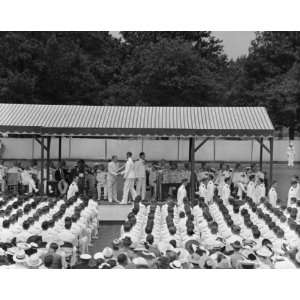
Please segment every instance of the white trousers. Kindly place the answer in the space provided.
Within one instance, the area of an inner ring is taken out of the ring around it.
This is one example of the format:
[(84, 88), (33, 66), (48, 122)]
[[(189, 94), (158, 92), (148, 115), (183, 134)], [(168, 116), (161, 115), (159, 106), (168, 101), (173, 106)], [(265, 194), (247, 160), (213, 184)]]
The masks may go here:
[(107, 183), (107, 188), (108, 200), (109, 202), (116, 201), (117, 201), (117, 181), (115, 180), (109, 180), (108, 178)]
[(136, 192), (134, 188), (134, 183), (135, 179), (133, 178), (127, 178), (124, 183), (123, 194), (122, 204), (127, 204), (128, 200), (128, 196), (129, 192), (130, 192), (133, 199), (134, 200), (136, 196)]
[(36, 193), (37, 189), (35, 183), (33, 179), (29, 179), (28, 181), (24, 183), (24, 185), (28, 185), (28, 192), (31, 193), (33, 192), (31, 191), (35, 191)]
[(294, 167), (294, 159), (288, 159), (288, 167)]
[(142, 198), (142, 200), (144, 200), (146, 195), (146, 178), (144, 177), (140, 177), (142, 178), (137, 178), (136, 189), (136, 194), (141, 196)]

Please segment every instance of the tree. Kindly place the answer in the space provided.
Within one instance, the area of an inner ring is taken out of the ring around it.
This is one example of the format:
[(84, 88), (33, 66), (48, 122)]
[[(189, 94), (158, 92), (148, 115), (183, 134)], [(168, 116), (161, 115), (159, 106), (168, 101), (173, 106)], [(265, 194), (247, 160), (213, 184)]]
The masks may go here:
[(101, 91), (106, 89), (114, 77), (120, 70), (120, 42), (116, 40), (107, 32), (1, 32), (0, 37), (0, 94), (2, 101), (22, 103), (80, 104), (102, 104)]
[(298, 32), (257, 32), (256, 37), (251, 44), (248, 57), (244, 58), (242, 63), (238, 60), (233, 63), (236, 69), (232, 68), (232, 73), (240, 79), (232, 81), (232, 86), (228, 95), (228, 100), (236, 105), (259, 105), (266, 106), (276, 126), (289, 126), (291, 130), (290, 136), (293, 137), (293, 131), (299, 122), (296, 113), (296, 109), (298, 105), (300, 93), (300, 66), (299, 62), (300, 54), (300, 36)]
[(221, 42), (212, 37), (209, 32), (122, 32), (124, 40), (124, 54), (120, 73), (117, 81), (113, 84), (102, 94), (107, 104), (138, 105), (218, 105), (222, 102), (222, 96), (225, 92), (223, 84), (222, 72), (226, 69), (227, 59), (223, 52)]

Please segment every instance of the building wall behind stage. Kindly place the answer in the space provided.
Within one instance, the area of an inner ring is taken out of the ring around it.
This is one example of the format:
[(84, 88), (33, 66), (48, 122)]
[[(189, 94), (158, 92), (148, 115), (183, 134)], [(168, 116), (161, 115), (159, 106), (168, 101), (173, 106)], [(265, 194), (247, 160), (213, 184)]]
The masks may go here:
[[(105, 160), (110, 158), (113, 154), (118, 155), (119, 159), (125, 159), (125, 155), (127, 151), (132, 151), (136, 159), (139, 152), (144, 151), (146, 152), (148, 160), (158, 160), (162, 159), (184, 161), (188, 160), (188, 154), (189, 140), (141, 140), (91, 139), (69, 138), (62, 138), (62, 158), (68, 160), (73, 160), (81, 158), (89, 160)], [(212, 140), (203, 145), (196, 154), (196, 160), (201, 161), (259, 161), (259, 145), (256, 141), (248, 140), (239, 141), (219, 140)], [(41, 155), (40, 145), (34, 140), (30, 138), (1, 138), (5, 148), (3, 159), (39, 159)], [(287, 157), (286, 153), (288, 144), (288, 140), (274, 140), (274, 161), (282, 162), (287, 161)], [(51, 138), (51, 159), (58, 159), (58, 138)], [(300, 162), (300, 140), (295, 140), (294, 143), (296, 151), (296, 161)], [(264, 150), (263, 155), (263, 161), (269, 161), (269, 154)], [(198, 140), (195, 145), (202, 141)], [(265, 145), (269, 146), (267, 140)]]

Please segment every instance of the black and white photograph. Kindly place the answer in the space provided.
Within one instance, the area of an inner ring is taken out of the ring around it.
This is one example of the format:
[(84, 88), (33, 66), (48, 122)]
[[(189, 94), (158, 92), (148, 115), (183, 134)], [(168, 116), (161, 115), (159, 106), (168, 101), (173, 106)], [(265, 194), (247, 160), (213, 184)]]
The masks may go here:
[[(224, 290), (223, 282), (232, 294), (240, 296), (234, 274), (258, 294), (257, 286), (264, 284), (268, 291), (276, 291), (276, 281), (267, 280), (279, 269), (277, 275), (300, 268), (300, 32), (283, 26), (261, 27), (254, 22), (265, 18), (259, 7), (249, 11), (254, 25), (243, 27), (241, 15), (234, 12), (231, 20), (222, 10), (223, 6), (208, 10), (199, 10), (199, 20), (204, 13), (210, 22), (197, 26), (196, 9), (187, 5), (187, 10), (195, 10), (192, 18), (182, 18), (162, 11), (157, 7), (144, 9), (148, 16), (133, 12), (137, 21), (120, 4), (106, 14), (115, 13), (118, 20), (121, 14), (131, 26), (111, 24), (109, 17), (98, 23), (106, 12), (103, 6), (98, 21), (96, 9), (89, 19), (87, 3), (82, 12), (86, 19), (70, 14), (64, 16), (62, 7), (47, 6), (50, 23), (43, 22), (42, 14), (34, 13), (35, 20), (24, 12), (28, 26), (22, 20), (19, 26), (2, 26), (0, 33), (0, 276), (11, 276), (14, 289), (25, 280), (26, 295), (44, 296), (34, 291), (42, 284), (29, 285), (37, 279), (52, 284), (54, 292), (71, 289), (87, 299), (92, 285), (100, 291), (91, 297), (107, 297), (103, 291), (110, 280), (110, 293), (125, 292), (120, 297), (154, 298), (162, 283), (166, 293), (174, 291), (187, 299), (184, 288), (203, 298)], [(212, 289), (207, 296), (198, 292), (206, 286), (201, 276), (212, 278)], [(249, 275), (247, 269), (254, 269), (262, 275), (262, 280)], [(228, 21), (216, 27), (210, 25), (220, 19), (220, 15)], [(158, 28), (144, 25), (149, 21), (163, 25)], [(293, 292), (292, 283), (284, 291), (282, 278), (281, 292)], [(16, 21), (22, 13), (23, 3), (15, 13)], [(290, 25), (295, 15), (292, 11), (286, 22)], [(227, 26), (232, 20), (239, 26)], [(128, 284), (128, 294), (121, 288)], [(65, 20), (68, 26), (62, 26), (61, 20)], [(191, 284), (198, 278), (198, 286)]]
[(0, 269), (32, 268), (37, 269), (265, 269), (296, 268), (300, 267), (300, 155), (300, 112), (299, 107), (300, 85), (300, 36), (299, 32), (251, 31), (142, 31), (46, 32), (0, 32), (0, 156)]

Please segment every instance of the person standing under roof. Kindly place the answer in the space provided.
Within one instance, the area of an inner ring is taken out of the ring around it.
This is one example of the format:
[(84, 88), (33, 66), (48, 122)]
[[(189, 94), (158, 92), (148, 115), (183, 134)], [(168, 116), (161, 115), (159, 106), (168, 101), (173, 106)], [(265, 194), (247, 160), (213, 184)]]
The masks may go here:
[(107, 186), (108, 202), (119, 202), (117, 199), (117, 179), (119, 166), (118, 165), (118, 159), (116, 155), (114, 155), (113, 154), (112, 159), (108, 164), (107, 182)]
[(135, 163), (135, 168), (136, 184), (136, 193), (142, 197), (142, 200), (144, 200), (146, 195), (146, 175), (145, 158), (145, 154), (146, 153), (142, 152), (139, 154), (139, 158)]
[(290, 143), (287, 150), (288, 163), (288, 167), (294, 167), (295, 153), (295, 149), (291, 141)]
[(132, 158), (132, 154), (131, 152), (127, 152), (127, 161), (125, 165), (125, 170), (120, 174), (123, 174), (125, 179), (123, 191), (123, 198), (121, 203), (123, 204), (127, 204), (128, 200), (128, 195), (130, 191), (133, 200), (134, 200), (136, 196), (136, 192), (134, 188), (135, 174), (134, 162), (133, 162)]

